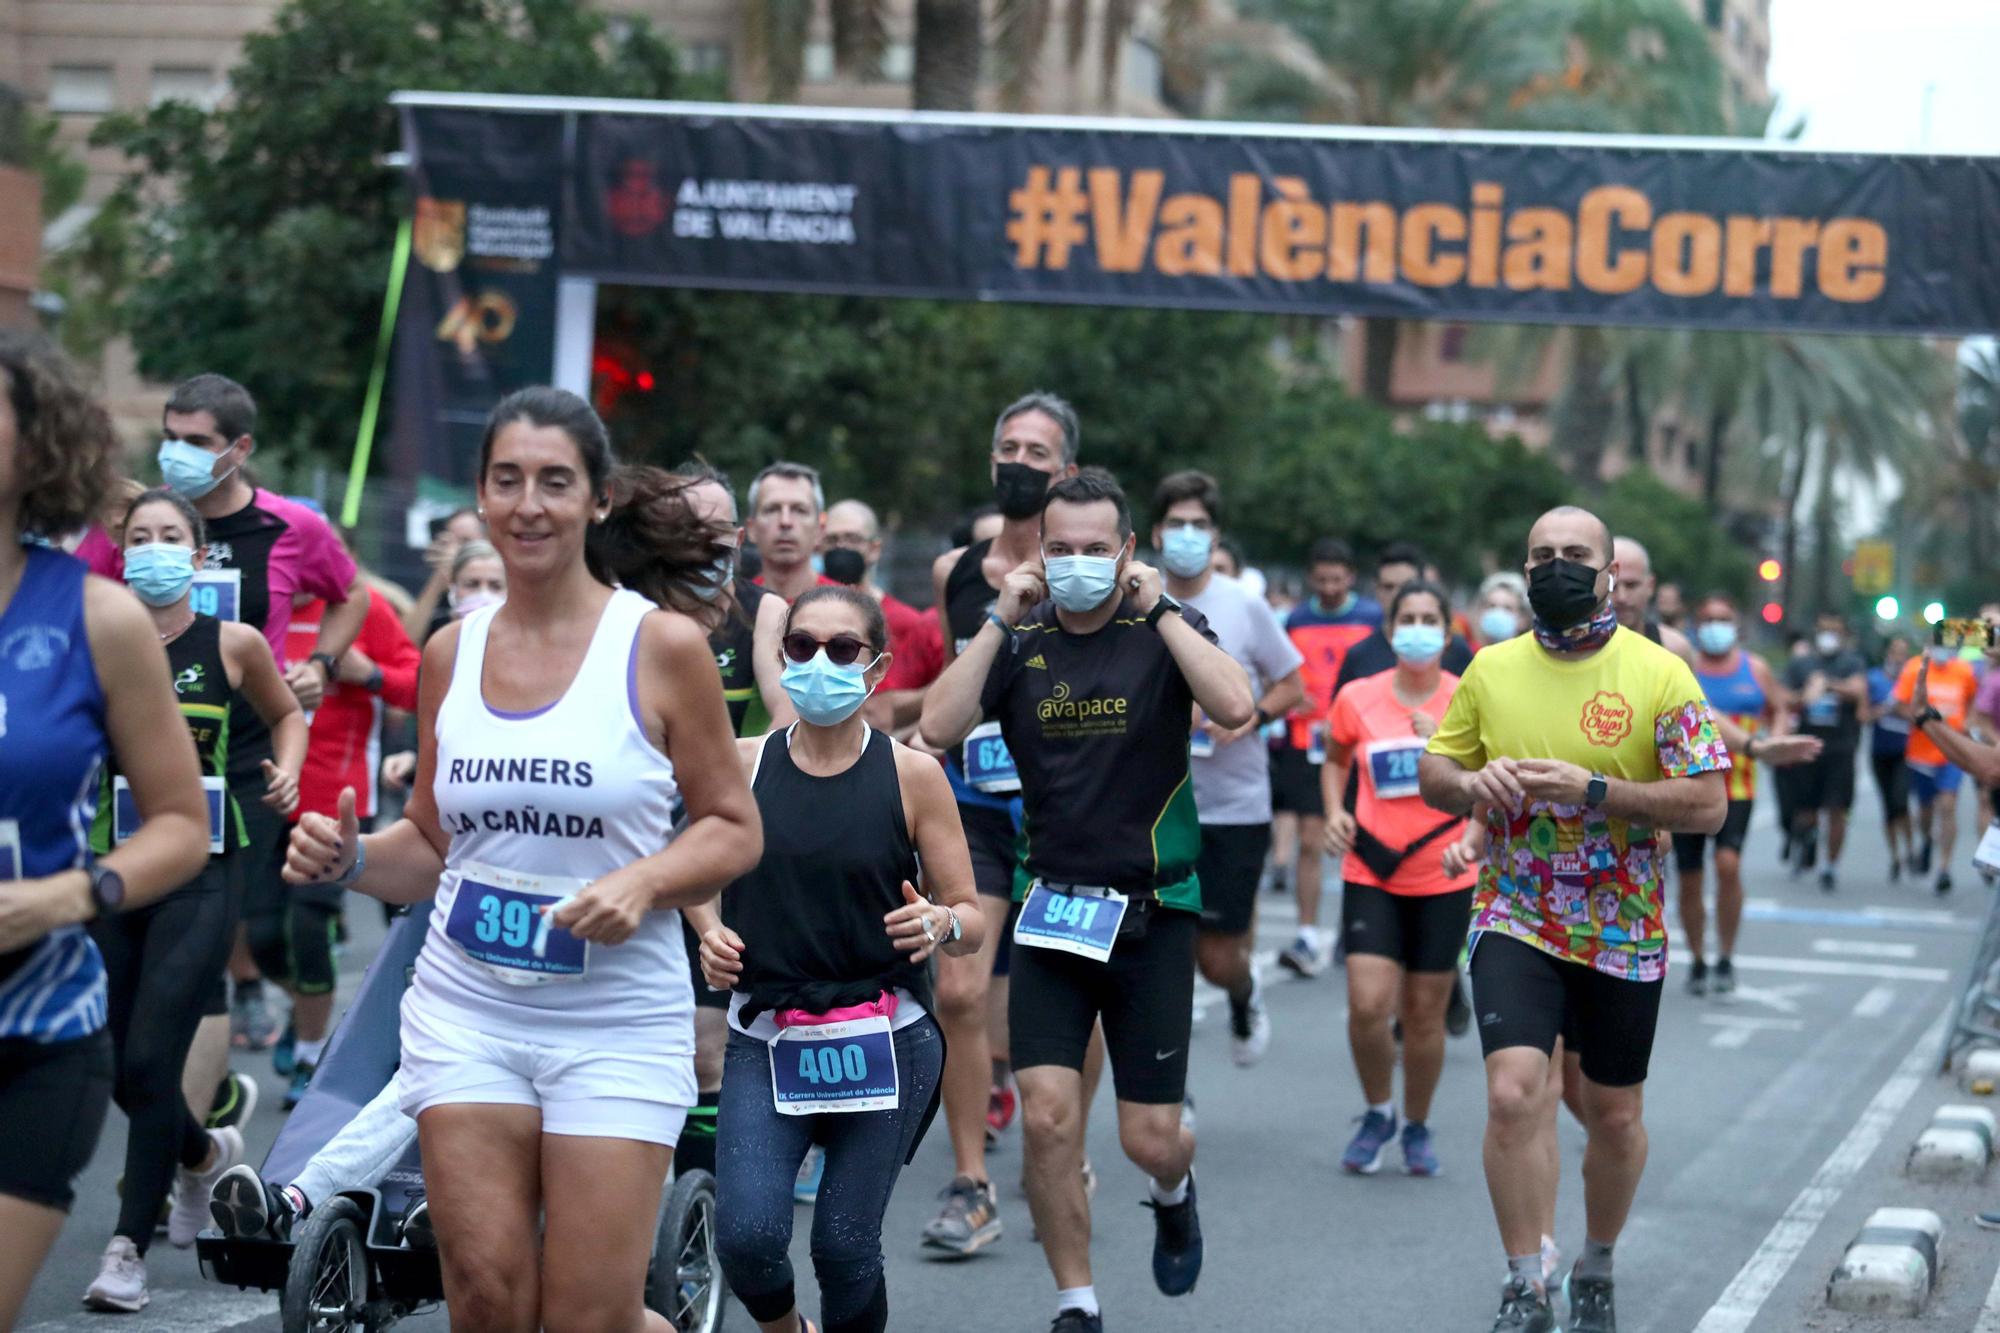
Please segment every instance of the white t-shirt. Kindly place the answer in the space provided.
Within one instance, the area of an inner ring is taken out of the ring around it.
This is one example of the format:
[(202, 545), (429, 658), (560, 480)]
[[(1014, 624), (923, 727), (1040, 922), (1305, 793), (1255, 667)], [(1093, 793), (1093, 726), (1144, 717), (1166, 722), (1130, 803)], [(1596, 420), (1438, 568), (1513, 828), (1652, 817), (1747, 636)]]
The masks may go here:
[[(1266, 602), (1237, 581), (1213, 574), (1200, 594), (1180, 600), (1202, 612), (1222, 648), (1249, 674), (1253, 695), (1261, 699), (1271, 684), (1301, 667), (1303, 658)], [(1233, 743), (1217, 747), (1211, 755), (1193, 757), (1191, 765), (1198, 814), (1201, 824), (1248, 825), (1268, 823), (1272, 817), (1268, 750), (1262, 737), (1254, 731)]]

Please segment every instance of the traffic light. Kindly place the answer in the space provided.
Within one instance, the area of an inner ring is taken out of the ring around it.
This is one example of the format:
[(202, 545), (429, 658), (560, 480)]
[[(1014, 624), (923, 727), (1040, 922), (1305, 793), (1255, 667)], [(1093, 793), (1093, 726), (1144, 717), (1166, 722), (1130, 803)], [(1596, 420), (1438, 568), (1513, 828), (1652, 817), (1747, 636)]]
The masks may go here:
[(1877, 618), (1886, 622), (1893, 622), (1899, 618), (1901, 610), (1899, 601), (1894, 595), (1884, 595), (1877, 600), (1874, 606), (1874, 611)]
[(1758, 573), (1761, 580), (1768, 583), (1777, 583), (1782, 576), (1783, 571), (1781, 563), (1773, 558), (1765, 558), (1758, 567)]
[(1774, 626), (1780, 624), (1784, 618), (1783, 608), (1778, 602), (1772, 601), (1764, 604), (1760, 613), (1762, 620), (1766, 623)]
[(1945, 607), (1940, 601), (1933, 601), (1926, 604), (1922, 611), (1922, 618), (1927, 625), (1936, 625), (1945, 618)]

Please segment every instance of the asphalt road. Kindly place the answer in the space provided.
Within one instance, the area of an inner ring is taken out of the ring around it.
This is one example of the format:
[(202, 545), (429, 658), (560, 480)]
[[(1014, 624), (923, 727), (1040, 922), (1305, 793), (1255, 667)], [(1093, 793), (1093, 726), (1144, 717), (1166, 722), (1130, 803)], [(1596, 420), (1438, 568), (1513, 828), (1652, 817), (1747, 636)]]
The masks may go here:
[[(1684, 959), (1676, 954), (1648, 1088), (1651, 1163), (1617, 1257), (1621, 1327), (1628, 1333), (1784, 1333), (1900, 1327), (1829, 1313), (1822, 1290), (1843, 1249), (1875, 1206), (1935, 1207), (1946, 1220), (1942, 1275), (1927, 1326), (2000, 1333), (2000, 1234), (1976, 1230), (1969, 1219), (2000, 1190), (1919, 1185), (1902, 1177), (1902, 1158), (1938, 1103), (1964, 1099), (1935, 1071), (1937, 1035), (1950, 994), (1967, 966), (1991, 894), (1965, 864), (1972, 840), (1961, 837), (1958, 893), (1938, 901), (1926, 886), (1887, 883), (1873, 790), (1864, 788), (1839, 890), (1830, 895), (1779, 870), (1771, 810), (1761, 809), (1748, 856), (1751, 907), (1737, 961), (1743, 985), (1732, 1001), (1696, 1000), (1683, 991)], [(1153, 1291), (1148, 1264), (1152, 1229), (1140, 1174), (1119, 1157), (1109, 1105), (1098, 1105), (1090, 1152), (1102, 1178), (1094, 1214), (1096, 1279), (1110, 1329), (1486, 1330), (1504, 1265), (1479, 1166), (1484, 1090), (1476, 1037), (1452, 1042), (1433, 1123), (1446, 1172), (1438, 1179), (1345, 1177), (1337, 1164), (1360, 1100), (1345, 1045), (1342, 973), (1303, 983), (1272, 972), (1263, 955), (1276, 1033), (1268, 1059), (1248, 1071), (1232, 1066), (1220, 1000), (1197, 1029), (1191, 1084), (1200, 1110), (1199, 1174), (1208, 1263), (1196, 1293), (1172, 1302)], [(995, 1247), (961, 1265), (926, 1261), (915, 1242), (950, 1168), (941, 1127), (900, 1182), (885, 1229), (894, 1330), (1041, 1330), (1053, 1314), (1053, 1286), (1029, 1232), (1016, 1127), (991, 1159), (1008, 1233)], [(114, 1112), (72, 1218), (29, 1301), (23, 1326), (31, 1331), (277, 1329), (275, 1297), (218, 1288), (201, 1280), (193, 1256), (158, 1243), (152, 1255), (153, 1307), (139, 1316), (90, 1315), (78, 1304), (112, 1224), (124, 1125)], [(1581, 1247), (1580, 1130), (1564, 1116), (1560, 1245), (1570, 1253)], [(281, 1085), (261, 1058), (239, 1057), (238, 1068), (262, 1076), (265, 1096), (251, 1131), (254, 1161), (277, 1133)], [(1289, 898), (1268, 897), (1261, 908), (1265, 950), (1283, 945), (1295, 918)], [(361, 938), (346, 956), (347, 984), (358, 978), (380, 917), (366, 909), (351, 913)], [(802, 1207), (794, 1249), (808, 1314), (814, 1311)], [(401, 1327), (442, 1330), (445, 1318), (431, 1314)], [(733, 1306), (727, 1327), (755, 1327)]]

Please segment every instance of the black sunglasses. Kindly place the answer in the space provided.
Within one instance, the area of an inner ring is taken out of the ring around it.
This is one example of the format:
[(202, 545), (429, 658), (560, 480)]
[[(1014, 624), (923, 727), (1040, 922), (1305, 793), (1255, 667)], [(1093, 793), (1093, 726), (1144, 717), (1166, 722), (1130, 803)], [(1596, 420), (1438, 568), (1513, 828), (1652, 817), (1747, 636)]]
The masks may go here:
[(831, 640), (822, 641), (803, 631), (795, 631), (785, 635), (781, 642), (783, 652), (791, 661), (802, 664), (808, 662), (823, 648), (830, 662), (838, 666), (851, 665), (864, 654), (871, 651), (870, 645), (859, 639), (846, 634), (836, 635)]

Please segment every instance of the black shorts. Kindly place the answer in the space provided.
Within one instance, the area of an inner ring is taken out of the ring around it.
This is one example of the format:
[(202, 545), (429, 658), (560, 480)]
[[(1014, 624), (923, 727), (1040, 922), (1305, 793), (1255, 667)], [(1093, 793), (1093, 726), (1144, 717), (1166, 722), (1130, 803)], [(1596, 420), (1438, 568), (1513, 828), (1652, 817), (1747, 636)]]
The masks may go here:
[(110, 1101), (113, 1082), (113, 1045), (108, 1029), (101, 1029), (88, 1037), (46, 1044), (23, 1038), (0, 1039), (0, 1158), (0, 1193), (66, 1212), (74, 1199), (73, 1182), (92, 1159)]
[[(1744, 847), (1754, 806), (1752, 800), (1729, 800), (1724, 826), (1712, 837), (1717, 850), (1730, 850), (1740, 853)], [(1672, 835), (1676, 864), (1681, 871), (1689, 873), (1699, 872), (1703, 868), (1705, 851), (1711, 835), (1677, 832)]]
[(1271, 781), (1274, 812), (1321, 818), (1324, 813), (1320, 765), (1311, 762), (1305, 750), (1285, 746), (1273, 751), (1271, 759)]
[(1873, 754), (1871, 758), (1873, 773), (1881, 800), (1885, 821), (1906, 818), (1910, 815), (1911, 775), (1904, 754)]
[(682, 920), (684, 946), (688, 959), (694, 1003), (696, 1007), (727, 1010), (730, 1000), (730, 992), (713, 990), (707, 984), (700, 967), (700, 939), (684, 916)]
[(1486, 1057), (1504, 1048), (1528, 1046), (1550, 1055), (1560, 1035), (1569, 1051), (1579, 1056), (1584, 1076), (1605, 1087), (1628, 1087), (1643, 1083), (1647, 1076), (1665, 981), (1641, 982), (1617, 978), (1553, 955), (1499, 932), (1482, 932), (1473, 949), (1470, 967), (1474, 1012)]
[(1856, 755), (1854, 750), (1828, 748), (1812, 763), (1797, 766), (1790, 771), (1797, 773), (1797, 811), (1832, 811), (1845, 812), (1851, 808), (1854, 799)]
[(1349, 882), (1344, 883), (1342, 899), (1342, 937), (1346, 953), (1387, 957), (1413, 973), (1438, 973), (1454, 971), (1466, 939), (1471, 917), (1472, 888), (1425, 895), (1397, 894), (1373, 885)]
[(1248, 934), (1254, 921), (1257, 890), (1271, 842), (1270, 824), (1243, 825), (1201, 824), (1201, 848), (1196, 865), (1202, 900), (1201, 928), (1202, 932), (1234, 936)]
[(1012, 896), (1017, 854), (1017, 833), (1011, 815), (1004, 809), (961, 803), (958, 808), (973, 870), (977, 894), (1006, 899)]
[(1117, 1099), (1140, 1104), (1178, 1104), (1185, 1095), (1193, 995), (1194, 949), (1198, 920), (1195, 913), (1161, 906), (1152, 899), (1134, 899), (1109, 961), (1101, 963), (1042, 947), (1017, 947), (1013, 956), (1008, 1012), (1012, 1063), (1016, 1070), (1049, 1064), (1081, 1071), (1093, 1028), (1101, 1018)]

